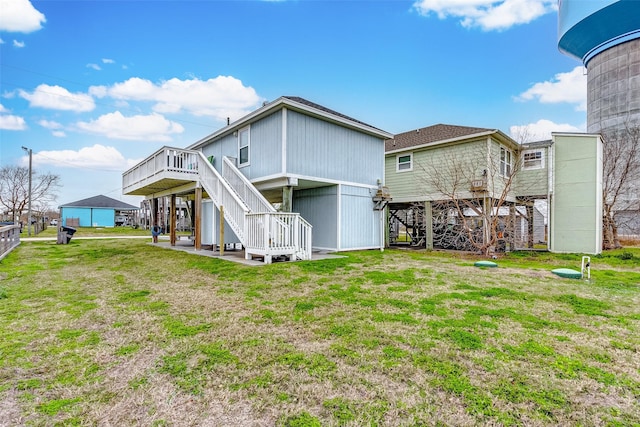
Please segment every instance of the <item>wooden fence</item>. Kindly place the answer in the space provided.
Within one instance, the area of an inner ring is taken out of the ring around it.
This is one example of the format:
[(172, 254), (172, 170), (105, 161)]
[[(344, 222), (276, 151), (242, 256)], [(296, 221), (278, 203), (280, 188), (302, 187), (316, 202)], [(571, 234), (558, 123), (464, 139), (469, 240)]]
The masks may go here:
[(0, 260), (1, 260), (16, 247), (20, 244), (20, 227), (19, 223), (14, 225), (8, 225), (0, 227)]

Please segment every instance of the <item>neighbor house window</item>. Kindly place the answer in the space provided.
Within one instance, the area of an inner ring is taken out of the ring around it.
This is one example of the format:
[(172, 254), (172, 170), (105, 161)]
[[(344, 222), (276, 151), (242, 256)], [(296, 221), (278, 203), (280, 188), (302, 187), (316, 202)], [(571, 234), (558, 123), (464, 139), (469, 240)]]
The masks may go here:
[(249, 164), (250, 154), (250, 130), (247, 126), (247, 128), (241, 129), (238, 133), (238, 145), (239, 149), (238, 158), (238, 166), (243, 166)]
[(505, 148), (500, 148), (500, 175), (507, 177), (511, 176), (512, 171), (513, 167), (512, 160), (512, 152)]
[(542, 150), (531, 150), (523, 152), (523, 169), (528, 170), (539, 169), (544, 168), (544, 158)]
[(408, 154), (397, 155), (396, 160), (397, 158), (396, 162), (397, 168), (396, 167), (397, 172), (410, 171), (412, 170), (412, 153)]

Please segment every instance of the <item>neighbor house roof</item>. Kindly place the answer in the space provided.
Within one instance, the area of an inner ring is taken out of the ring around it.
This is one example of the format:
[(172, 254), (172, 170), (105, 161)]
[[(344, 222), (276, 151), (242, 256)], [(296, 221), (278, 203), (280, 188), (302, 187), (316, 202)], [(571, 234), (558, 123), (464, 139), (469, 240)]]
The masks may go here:
[(438, 124), (431, 126), (417, 129), (395, 135), (393, 138), (385, 141), (385, 152), (398, 151), (409, 148), (449, 142), (474, 137), (484, 136), (492, 134), (497, 134), (515, 144), (513, 140), (497, 129), (461, 126), (445, 124)]
[(312, 102), (300, 97), (292, 96), (282, 96), (271, 103), (263, 103), (263, 106), (252, 112), (242, 118), (211, 134), (186, 148), (194, 150), (206, 145), (215, 140), (223, 137), (247, 125), (271, 114), (280, 109), (285, 108), (296, 111), (347, 127), (357, 130), (361, 132), (381, 138), (391, 138), (392, 134), (340, 113)]
[(96, 208), (100, 208), (122, 210), (129, 210), (140, 209), (137, 207), (112, 198), (102, 195), (96, 196), (74, 202), (69, 203), (59, 206), (62, 207), (77, 207)]

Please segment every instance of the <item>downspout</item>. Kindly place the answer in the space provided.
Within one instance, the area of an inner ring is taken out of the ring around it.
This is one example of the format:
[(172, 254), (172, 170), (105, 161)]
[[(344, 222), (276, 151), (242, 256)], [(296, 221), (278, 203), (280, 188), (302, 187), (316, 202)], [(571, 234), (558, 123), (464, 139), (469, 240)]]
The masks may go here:
[(341, 226), (341, 199), (342, 184), (338, 184), (337, 187), (337, 222), (336, 220), (337, 226), (337, 239), (336, 243), (337, 249), (339, 252), (341, 249), (341, 231), (342, 233)]

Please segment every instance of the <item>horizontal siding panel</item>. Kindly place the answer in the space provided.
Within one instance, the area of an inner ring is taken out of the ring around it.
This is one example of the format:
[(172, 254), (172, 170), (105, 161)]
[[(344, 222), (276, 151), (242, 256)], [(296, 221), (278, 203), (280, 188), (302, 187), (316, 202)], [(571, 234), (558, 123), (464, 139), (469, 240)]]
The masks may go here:
[(413, 171), (396, 172), (396, 154), (391, 154), (386, 157), (385, 166), (385, 173), (386, 185), (394, 199), (413, 200), (421, 200), (437, 198), (442, 198), (436, 182), (442, 180), (441, 186), (447, 189), (453, 188), (456, 175), (460, 191), (468, 191), (470, 187), (472, 178), (478, 179), (482, 177), (482, 172), (486, 167), (486, 140), (483, 139), (463, 144), (458, 144), (413, 151)]

